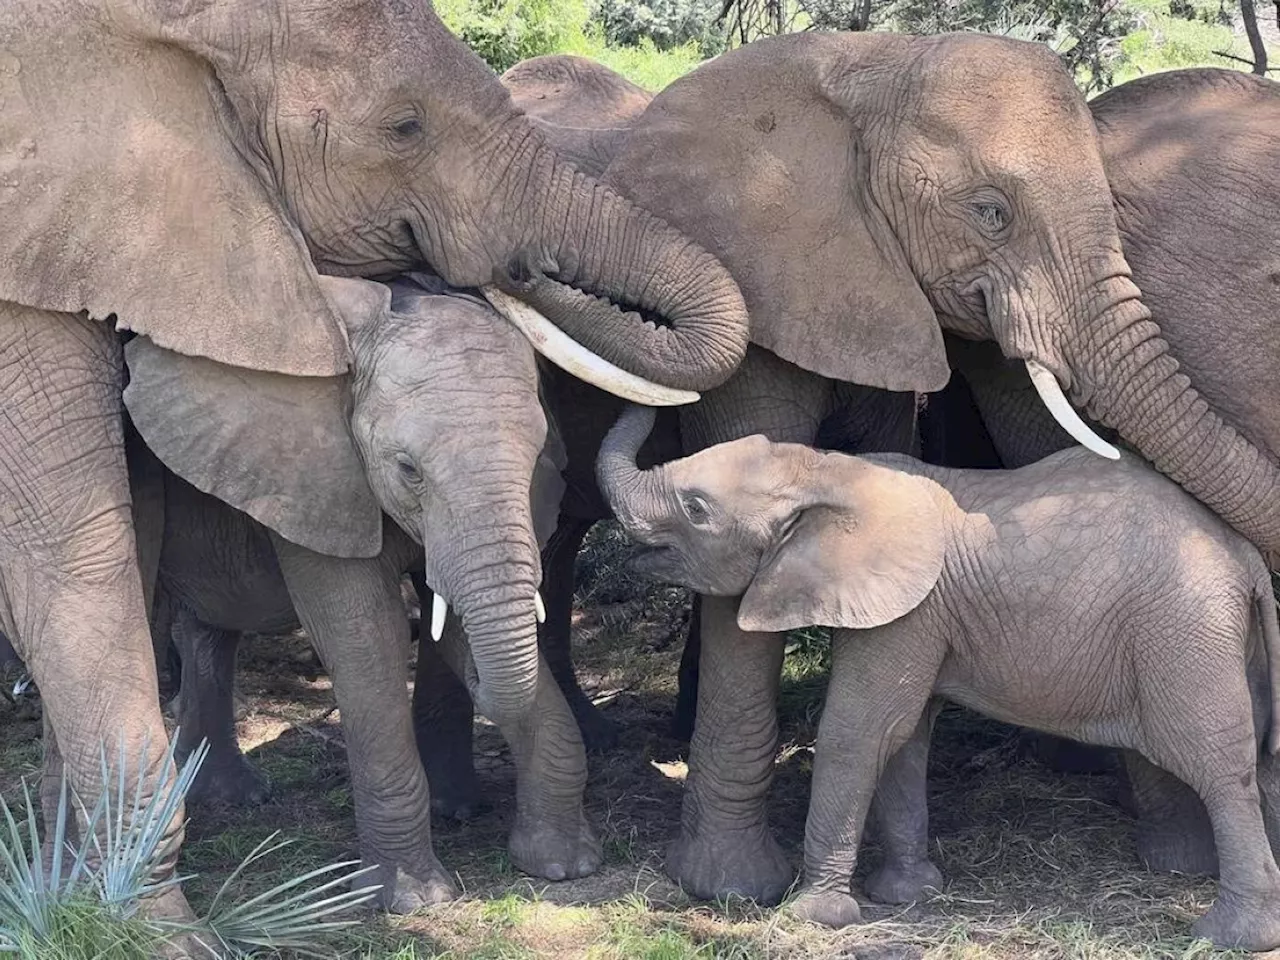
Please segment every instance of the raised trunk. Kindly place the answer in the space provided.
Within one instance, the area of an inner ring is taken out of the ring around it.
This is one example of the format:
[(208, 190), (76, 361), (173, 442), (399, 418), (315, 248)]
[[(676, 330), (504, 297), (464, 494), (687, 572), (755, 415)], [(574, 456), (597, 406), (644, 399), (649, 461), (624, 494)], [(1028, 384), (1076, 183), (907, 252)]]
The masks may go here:
[(602, 493), (624, 528), (631, 532), (646, 524), (646, 516), (650, 514), (657, 502), (660, 467), (645, 472), (638, 469), (636, 460), (639, 451), (651, 430), (655, 419), (653, 407), (628, 406), (607, 435), (601, 446), (596, 465), (596, 476)]
[(1065, 360), (1073, 375), (1071, 398), (1097, 421), (1114, 428), (1155, 465), (1266, 551), (1280, 550), (1280, 470), (1271, 459), (1222, 420), (1180, 370), (1150, 313), (1140, 300), (1137, 287), (1126, 277), (1117, 277), (1107, 285), (1109, 307), (1088, 327), (1085, 341), (1066, 345)]
[[(742, 360), (748, 340), (748, 316), (738, 286), (717, 259), (663, 221), (558, 158), (539, 138), (534, 169), (548, 171), (546, 188), (538, 193), (542, 211), (532, 219), (539, 233), (529, 247), (547, 251), (555, 264), (513, 263), (494, 277), (500, 287), (543, 313), (577, 342), (624, 370), (666, 386), (689, 390), (706, 390), (724, 381)], [(543, 268), (554, 273), (554, 280), (541, 275)]]

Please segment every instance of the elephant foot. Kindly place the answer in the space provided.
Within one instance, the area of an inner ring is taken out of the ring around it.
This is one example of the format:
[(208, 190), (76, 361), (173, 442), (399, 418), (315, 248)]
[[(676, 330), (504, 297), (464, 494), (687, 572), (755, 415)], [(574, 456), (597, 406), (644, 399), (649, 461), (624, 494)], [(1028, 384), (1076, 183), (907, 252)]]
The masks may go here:
[(262, 772), (242, 754), (237, 751), (231, 755), (207, 756), (186, 799), (196, 806), (204, 804), (235, 807), (254, 807), (269, 801), (271, 794), (270, 783)]
[[(437, 818), (466, 822), (489, 811), (491, 805), (482, 798), (480, 788), (473, 770), (468, 763), (465, 774), (449, 777), (438, 777), (429, 781), (432, 815)], [(444, 780), (440, 784), (435, 780)]]
[(580, 731), (585, 749), (590, 753), (606, 753), (615, 748), (618, 740), (617, 726), (603, 714), (601, 710), (584, 695), (574, 698), (570, 708)]
[(717, 900), (733, 896), (744, 897), (765, 905), (778, 904), (792, 884), (794, 873), (790, 863), (767, 828), (757, 827), (746, 831), (724, 832), (690, 838), (683, 834), (668, 849), (665, 872), (687, 893), (700, 899)]
[[(219, 960), (226, 954), (215, 945), (220, 941), (211, 933), (187, 932), (167, 936), (153, 947), (154, 954), (163, 960)], [(153, 898), (149, 898), (144, 902), (143, 913), (149, 919), (158, 923), (176, 923), (191, 924), (197, 919), (180, 888), (170, 887)]]
[(837, 929), (861, 923), (862, 919), (860, 908), (855, 900), (849, 893), (829, 890), (805, 889), (785, 908), (799, 919)]
[(577, 821), (563, 827), (544, 820), (529, 822), (519, 818), (510, 835), (508, 847), (512, 863), (523, 872), (552, 881), (559, 881), (590, 876), (598, 870), (603, 861), (602, 844), (596, 832), (580, 812)]
[(1189, 823), (1184, 820), (1141, 820), (1137, 826), (1136, 844), (1139, 860), (1145, 868), (1154, 872), (1174, 872), (1190, 875), (1218, 876), (1218, 859), (1213, 836), (1207, 818)]
[(388, 913), (400, 915), (409, 914), (424, 908), (451, 901), (457, 897), (458, 892), (450, 877), (446, 874), (442, 866), (431, 856), (432, 864), (422, 871), (422, 876), (416, 876), (399, 867), (393, 871), (386, 869), (376, 869), (358, 878), (354, 885), (356, 889), (382, 884), (375, 898), (375, 902)]
[(1280, 892), (1262, 900), (1236, 897), (1223, 891), (1211, 909), (1193, 925), (1192, 931), (1195, 936), (1210, 940), (1216, 947), (1224, 949), (1239, 949), (1257, 952), (1280, 948)]
[(929, 888), (941, 890), (943, 883), (942, 872), (928, 859), (910, 862), (886, 862), (869, 876), (864, 886), (867, 896), (874, 901), (887, 904), (905, 904), (921, 899)]

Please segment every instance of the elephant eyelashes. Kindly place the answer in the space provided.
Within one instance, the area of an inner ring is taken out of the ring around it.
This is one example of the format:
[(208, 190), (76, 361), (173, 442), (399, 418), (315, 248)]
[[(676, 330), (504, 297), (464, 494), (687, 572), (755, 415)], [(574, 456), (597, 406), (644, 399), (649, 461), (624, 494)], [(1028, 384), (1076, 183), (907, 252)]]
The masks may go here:
[(998, 203), (984, 200), (970, 204), (971, 211), (980, 229), (987, 235), (993, 238), (997, 237), (1005, 231), (1011, 218), (1005, 207)]
[(397, 467), (401, 477), (404, 481), (410, 484), (415, 485), (421, 482), (422, 478), (421, 472), (411, 458), (404, 454), (397, 454), (396, 459)]
[(695, 525), (704, 525), (710, 521), (710, 510), (705, 500), (696, 495), (688, 494), (681, 499), (683, 509), (688, 519)]

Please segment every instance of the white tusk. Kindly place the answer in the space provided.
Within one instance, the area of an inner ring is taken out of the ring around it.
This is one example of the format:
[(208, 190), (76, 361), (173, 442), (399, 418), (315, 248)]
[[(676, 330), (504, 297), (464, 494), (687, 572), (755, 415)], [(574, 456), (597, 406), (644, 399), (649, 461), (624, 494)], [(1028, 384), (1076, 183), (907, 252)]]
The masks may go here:
[(546, 622), (546, 612), (543, 600), (539, 591), (535, 590), (534, 603), (535, 617), (538, 624), (542, 624)]
[(433, 595), (430, 632), (433, 642), (439, 642), (442, 636), (448, 611), (448, 604), (437, 591)]
[(1036, 391), (1057, 423), (1078, 442), (1091, 451), (1107, 459), (1117, 460), (1121, 457), (1118, 449), (1098, 436), (1080, 417), (1065, 396), (1054, 374), (1036, 360), (1026, 360), (1025, 364)]
[(698, 402), (699, 393), (665, 387), (624, 370), (587, 349), (533, 308), (492, 285), (486, 285), (479, 288), (495, 310), (520, 330), (537, 351), (561, 368), (580, 379), (614, 395), (646, 406), (677, 406)]

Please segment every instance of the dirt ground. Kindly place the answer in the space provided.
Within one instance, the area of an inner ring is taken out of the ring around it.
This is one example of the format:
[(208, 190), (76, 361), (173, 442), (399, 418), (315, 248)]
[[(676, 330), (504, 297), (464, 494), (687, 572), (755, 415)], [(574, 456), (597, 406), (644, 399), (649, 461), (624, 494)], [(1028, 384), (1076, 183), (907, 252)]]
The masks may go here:
[[(477, 721), (477, 763), (492, 809), (469, 823), (439, 823), (434, 830), (438, 854), (466, 893), (460, 902), (402, 919), (363, 913), (357, 926), (334, 940), (330, 955), (368, 960), (637, 958), (648, 960), (858, 957), (862, 960), (1052, 958), (1225, 958), (1189, 935), (1190, 923), (1211, 904), (1217, 888), (1210, 879), (1150, 874), (1137, 866), (1130, 820), (1120, 807), (1116, 776), (1055, 774), (1030, 757), (1018, 732), (949, 707), (939, 722), (931, 766), (930, 813), (935, 857), (947, 880), (944, 892), (908, 909), (863, 904), (867, 925), (838, 933), (816, 929), (748, 902), (710, 904), (691, 901), (660, 872), (664, 846), (677, 835), (686, 747), (668, 736), (689, 598), (680, 590), (638, 585), (621, 569), (626, 547), (615, 533), (597, 527), (581, 557), (575, 648), (584, 684), (622, 731), (617, 749), (592, 759), (587, 807), (605, 836), (606, 864), (596, 877), (555, 885), (521, 876), (506, 859), (505, 840), (514, 805), (513, 767), (496, 728)], [(253, 810), (193, 809), (181, 867), (194, 903), (209, 898), (236, 863), (274, 829), (297, 841), (249, 883), (255, 888), (355, 854), (352, 805), (340, 726), (326, 677), (307, 678), (311, 658), (304, 638), (251, 638), (242, 660), (241, 687), (250, 708), (238, 730), (245, 750), (273, 781), (273, 800)], [(815, 728), (825, 676), (825, 638), (815, 632), (791, 637), (780, 706), (782, 733), (770, 814), (784, 849), (799, 863)], [(0, 703), (0, 789), (11, 799), (20, 778), (35, 773), (40, 759), (38, 709)], [(877, 850), (864, 849), (862, 870), (875, 863)]]

